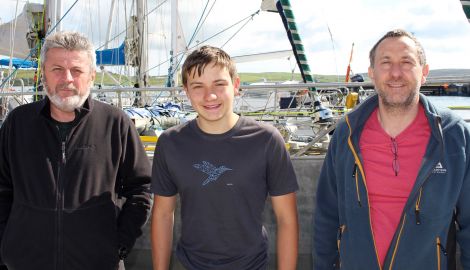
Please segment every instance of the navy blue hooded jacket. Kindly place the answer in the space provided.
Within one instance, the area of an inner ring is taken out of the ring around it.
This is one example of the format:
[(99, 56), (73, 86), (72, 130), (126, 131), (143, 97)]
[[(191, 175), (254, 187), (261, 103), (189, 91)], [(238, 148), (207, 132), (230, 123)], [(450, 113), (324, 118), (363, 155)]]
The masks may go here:
[(461, 262), (465, 269), (470, 269), (470, 126), (449, 110), (436, 108), (424, 95), (420, 95), (420, 101), (424, 108), (431, 130), (431, 134), (416, 181), (403, 210), (400, 221), (382, 267), (379, 262), (371, 226), (369, 201), (359, 144), (360, 136), (365, 123), (378, 104), (378, 95), (373, 95), (345, 118), (338, 126), (333, 136), (321, 173), (318, 185), (316, 207), (314, 218), (314, 269), (319, 270), (340, 268), (363, 270), (386, 269), (412, 270), (425, 269), (447, 269), (448, 262), (452, 260), (454, 255), (449, 253), (448, 240), (449, 230), (456, 225), (453, 221), (454, 213), (459, 225), (457, 239), (461, 249)]

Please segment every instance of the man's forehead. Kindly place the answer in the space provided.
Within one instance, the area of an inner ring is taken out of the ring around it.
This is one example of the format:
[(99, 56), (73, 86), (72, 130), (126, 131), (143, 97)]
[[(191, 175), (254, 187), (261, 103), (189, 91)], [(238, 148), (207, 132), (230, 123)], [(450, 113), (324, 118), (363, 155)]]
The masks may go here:
[(417, 58), (418, 54), (418, 50), (416, 45), (413, 40), (407, 37), (391, 37), (393, 38), (388, 38), (382, 41), (377, 48), (377, 51), (376, 51), (378, 58), (389, 57), (393, 56), (406, 57), (412, 57)]
[(87, 52), (83, 50), (69, 50), (61, 48), (51, 48), (46, 54), (46, 62), (49, 60), (56, 60), (60, 61), (65, 60), (83, 62), (90, 62), (90, 58), (88, 56)]

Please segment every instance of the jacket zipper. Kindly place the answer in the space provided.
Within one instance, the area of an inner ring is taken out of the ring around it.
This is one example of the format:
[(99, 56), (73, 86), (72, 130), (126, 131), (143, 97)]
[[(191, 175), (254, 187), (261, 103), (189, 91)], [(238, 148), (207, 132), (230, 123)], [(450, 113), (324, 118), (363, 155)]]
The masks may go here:
[(355, 163), (353, 168), (353, 172), (352, 177), (354, 177), (355, 178), (356, 190), (357, 199), (359, 207), (362, 207), (362, 205), (359, 190), (358, 177), (358, 173), (357, 171), (358, 167), (356, 163)]
[(439, 237), (437, 237), (436, 240), (436, 247), (437, 265), (437, 269), (440, 270), (441, 268), (441, 256), (440, 258), (441, 251), (444, 256), (447, 256), (447, 252), (443, 245), (442, 244)]
[(416, 201), (415, 208), (415, 212), (416, 224), (419, 225), (421, 224), (420, 213), (420, 204), (422, 193), (423, 187), (421, 186), (419, 191), (419, 195), (417, 200)]
[[(430, 170), (426, 176), (424, 181), (423, 182), (420, 187), (419, 194), (415, 205), (415, 209), (416, 223), (417, 225), (421, 224), (420, 211), (420, 205), (422, 194), (423, 187), (426, 182), (429, 178), (432, 172), (432, 170)], [(400, 231), (395, 245), (393, 255), (390, 264), (389, 270), (391, 270), (393, 265), (396, 253), (397, 247), (398, 247), (402, 231), (405, 223), (406, 215), (407, 214), (404, 214), (403, 221), (401, 225)], [(442, 131), (440, 119), (438, 116), (435, 120), (435, 124), (436, 124), (442, 139)], [(440, 244), (440, 240), (439, 239), (438, 248), (439, 246), (447, 257), (447, 253), (444, 247)], [(440, 257), (437, 258), (440, 260)], [(442, 143), (441, 146), (442, 148)]]
[(346, 228), (346, 225), (342, 224), (338, 229), (337, 238), (337, 242), (338, 256), (336, 261), (334, 265), (334, 269), (340, 269), (341, 267), (341, 252), (340, 254), (341, 241), (343, 234)]
[(63, 191), (64, 188), (61, 173), (61, 169), (65, 168), (66, 160), (66, 145), (65, 147), (66, 142), (62, 140), (61, 145), (61, 156), (58, 168), (57, 181), (57, 195), (56, 199), (57, 209), (57, 269), (63, 269), (63, 256), (62, 237), (63, 231), (62, 224), (64, 204)]
[[(360, 170), (362, 177), (363, 182), (366, 189), (366, 195), (368, 204), (369, 218), (369, 223), (371, 232), (373, 232), (371, 223), (369, 198), (367, 188), (365, 181), (365, 175), (359, 158), (356, 152), (351, 139), (352, 135), (352, 129), (350, 124), (348, 115), (346, 115), (345, 118), (349, 130), (348, 143), (355, 160), (355, 165), (353, 173), (353, 177), (356, 176), (357, 181), (357, 171), (356, 166)], [(391, 261), (389, 266), (389, 270), (391, 270), (393, 265), (396, 253), (400, 240), (403, 229), (405, 224), (406, 218), (406, 213), (404, 213), (400, 228), (399, 234), (395, 245)], [(431, 170), (426, 177), (426, 179), (421, 186), (419, 196), (415, 205), (415, 209), (416, 219), (417, 224), (421, 224), (420, 213), (420, 202), (422, 194), (422, 187), (431, 174), (432, 170)], [(377, 261), (379, 270), (382, 270), (382, 265), (378, 262), (380, 262), (378, 255), (374, 234), (372, 233), (373, 242)], [(435, 123), (437, 126), (442, 139), (442, 132), (441, 121), (440, 117), (435, 118)], [(439, 243), (438, 248), (439, 246), (447, 257), (447, 253), (444, 247)], [(357, 195), (359, 196), (358, 188), (358, 184), (356, 180), (356, 185)]]
[(403, 216), (403, 219), (401, 223), (399, 233), (395, 244), (391, 261), (390, 260), (389, 270), (393, 270), (392, 269), (394, 262), (396, 254), (399, 244), (403, 230), (406, 220), (406, 212)]
[[(368, 208), (369, 224), (369, 228), (372, 235), (372, 241), (374, 246), (374, 250), (376, 255), (376, 259), (377, 265), (379, 270), (382, 270), (382, 266), (380, 262), (378, 253), (375, 241), (375, 237), (373, 233), (371, 217), (370, 210), (370, 205), (368, 192), (367, 187), (365, 180), (365, 174), (361, 163), (357, 153), (356, 152), (351, 139), (352, 133), (352, 129), (350, 124), (348, 115), (346, 115), (345, 118), (347, 124), (349, 129), (348, 144), (354, 157), (355, 161), (355, 166), (357, 166), (357, 169), (353, 171), (357, 171), (358, 168), (361, 174), (363, 183), (366, 190), (366, 195)], [(358, 181), (356, 183), (357, 193), (359, 196), (359, 192)], [(358, 176), (356, 172), (356, 176), (356, 180)]]

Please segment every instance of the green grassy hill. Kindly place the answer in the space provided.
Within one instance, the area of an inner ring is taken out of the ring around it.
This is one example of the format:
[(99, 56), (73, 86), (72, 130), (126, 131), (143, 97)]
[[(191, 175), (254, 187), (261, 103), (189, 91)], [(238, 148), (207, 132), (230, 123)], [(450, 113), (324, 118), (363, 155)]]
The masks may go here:
[[(247, 84), (258, 82), (268, 81), (273, 82), (280, 82), (290, 80), (294, 80), (301, 81), (301, 73), (296, 73), (292, 74), (287, 72), (267, 72), (263, 73), (239, 73), (240, 78), (242, 83)], [(32, 85), (34, 76), (34, 70), (19, 70), (16, 75), (16, 79), (22, 79), (26, 85)], [(101, 72), (97, 72), (97, 75), (95, 80), (95, 84), (100, 84), (103, 80), (103, 85), (116, 85), (108, 76)], [(150, 76), (150, 86), (160, 86), (164, 85), (166, 80), (166, 76)], [(335, 75), (314, 75), (314, 79), (315, 77), (318, 82), (332, 82), (337, 81), (338, 77)], [(122, 86), (123, 85), (133, 86), (134, 84), (132, 76), (131, 78), (122, 76), (120, 78)], [(20, 81), (15, 80), (15, 85), (20, 85)], [(344, 80), (344, 76), (340, 76), (340, 80)], [(114, 76), (119, 80), (119, 75)], [(4, 70), (6, 76), (7, 71)]]
[[(301, 81), (301, 77), (300, 73), (296, 73), (292, 74), (288, 72), (266, 72), (262, 73), (239, 73), (242, 84), (251, 84), (251, 83), (267, 81), (272, 82), (280, 82), (290, 80), (294, 80)], [(431, 70), (430, 75), (431, 77), (450, 76), (470, 76), (470, 69), (440, 69), (438, 70)], [(34, 70), (19, 70), (16, 75), (16, 79), (22, 79), (25, 85), (33, 85)], [(314, 75), (313, 75), (317, 82), (331, 82), (344, 81), (344, 76), (328, 75)], [(95, 84), (101, 84), (102, 81), (104, 85), (117, 85), (109, 77), (98, 71), (95, 81)], [(151, 86), (165, 86), (166, 76), (151, 76), (149, 82)], [(134, 86), (133, 77), (128, 77), (120, 76), (121, 85), (128, 86)], [(15, 80), (15, 85), (20, 85), (19, 80)], [(366, 73), (364, 73), (364, 79), (369, 80)], [(0, 69), (0, 71), (4, 70), (5, 75), (7, 74), (5, 69)], [(119, 75), (114, 76), (119, 79)]]

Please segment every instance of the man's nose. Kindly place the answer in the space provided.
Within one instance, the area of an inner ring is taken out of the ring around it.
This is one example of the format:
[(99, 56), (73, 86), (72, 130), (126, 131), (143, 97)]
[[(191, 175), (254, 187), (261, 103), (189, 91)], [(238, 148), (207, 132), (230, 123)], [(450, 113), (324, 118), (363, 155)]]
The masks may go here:
[(391, 75), (394, 77), (401, 77), (402, 73), (402, 68), (400, 64), (398, 63), (394, 64), (392, 64), (390, 71)]
[(74, 79), (71, 71), (67, 69), (65, 71), (64, 69), (63, 79), (68, 82), (72, 82)]

